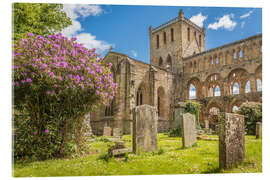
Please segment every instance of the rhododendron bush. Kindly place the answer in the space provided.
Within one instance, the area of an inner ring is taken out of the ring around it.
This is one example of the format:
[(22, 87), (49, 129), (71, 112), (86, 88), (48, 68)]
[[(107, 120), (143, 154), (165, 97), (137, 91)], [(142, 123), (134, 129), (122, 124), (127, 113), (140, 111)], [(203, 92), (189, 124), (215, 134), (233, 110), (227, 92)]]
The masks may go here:
[(109, 103), (115, 95), (115, 91), (117, 84), (113, 82), (113, 75), (110, 70), (111, 64), (105, 65), (95, 52), (95, 49), (90, 50), (75, 42), (75, 37), (70, 40), (60, 34), (45, 37), (28, 33), (27, 39), (21, 39), (14, 44), (13, 55), (13, 79), (15, 119), (14, 128), (15, 133), (14, 142), (14, 152), (15, 157), (28, 156), (34, 156), (42, 159), (57, 156), (62, 156), (73, 150), (75, 146), (73, 139), (74, 133), (79, 122), (76, 120), (87, 112), (92, 111), (97, 105)]

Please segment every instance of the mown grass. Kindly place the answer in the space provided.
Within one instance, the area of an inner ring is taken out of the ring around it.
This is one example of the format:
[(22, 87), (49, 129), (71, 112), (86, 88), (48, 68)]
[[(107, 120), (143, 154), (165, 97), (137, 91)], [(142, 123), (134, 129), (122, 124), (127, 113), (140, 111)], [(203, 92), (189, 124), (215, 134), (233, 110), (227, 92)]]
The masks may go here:
[[(105, 154), (109, 146), (113, 145), (113, 142), (97, 141), (90, 143), (91, 154), (84, 157), (72, 159), (58, 159), (34, 162), (26, 163), (14, 163), (13, 175), (16, 177), (36, 177), (59, 176), (96, 176), (119, 175), (125, 175), (176, 174), (215, 173), (241, 173), (262, 172), (262, 141), (254, 138), (256, 136), (246, 136), (246, 156), (244, 162), (236, 168), (228, 170), (219, 170), (218, 161), (218, 141), (212, 141), (198, 140), (196, 146), (189, 148), (183, 149), (182, 146), (181, 138), (175, 137), (169, 137), (164, 134), (158, 134), (160, 153), (144, 153), (139, 155), (129, 154), (128, 160), (113, 158), (107, 162), (99, 158), (103, 154)], [(131, 136), (127, 135), (122, 138), (127, 147), (132, 147)]]

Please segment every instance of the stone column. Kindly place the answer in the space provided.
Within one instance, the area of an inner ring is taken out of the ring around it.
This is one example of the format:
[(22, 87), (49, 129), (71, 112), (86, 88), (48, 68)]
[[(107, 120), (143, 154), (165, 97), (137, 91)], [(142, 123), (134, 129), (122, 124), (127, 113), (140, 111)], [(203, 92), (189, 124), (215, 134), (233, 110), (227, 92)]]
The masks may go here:
[(176, 128), (181, 127), (181, 125), (180, 116), (184, 114), (184, 111), (186, 106), (184, 102), (178, 102), (178, 103), (174, 105), (174, 120), (173, 127)]
[(209, 129), (209, 120), (204, 120), (205, 125), (205, 129)]
[(219, 167), (222, 168), (232, 168), (233, 166), (241, 164), (244, 159), (245, 155), (245, 128), (244, 117), (245, 116), (231, 113), (220, 113), (219, 118), (218, 132), (219, 134)]
[(262, 138), (262, 123), (261, 122), (257, 122), (256, 125), (256, 139)]
[(133, 144), (133, 152), (137, 154), (141, 152), (149, 152), (156, 151), (158, 150), (157, 131), (157, 124), (158, 116), (156, 107), (151, 106), (146, 104), (144, 105), (138, 106), (133, 109), (133, 132), (132, 136)]

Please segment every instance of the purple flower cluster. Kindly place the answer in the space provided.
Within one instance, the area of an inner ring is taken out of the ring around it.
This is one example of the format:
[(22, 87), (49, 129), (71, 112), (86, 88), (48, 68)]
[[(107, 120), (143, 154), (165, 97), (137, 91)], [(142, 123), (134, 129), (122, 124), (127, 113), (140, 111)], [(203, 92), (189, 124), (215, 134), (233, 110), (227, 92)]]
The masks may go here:
[(67, 89), (73, 89), (75, 93), (79, 90), (87, 92), (87, 90), (95, 91), (95, 95), (102, 100), (101, 102), (107, 103), (109, 101), (115, 96), (115, 91), (117, 84), (113, 82), (113, 75), (110, 69), (112, 65), (111, 63), (107, 66), (102, 61), (95, 52), (95, 49), (88, 49), (75, 42), (77, 38), (68, 39), (61, 34), (51, 35), (44, 37), (40, 35), (35, 36), (33, 33), (27, 33), (28, 38), (19, 40), (14, 46), (13, 58), (14, 62), (13, 68), (14, 72), (13, 86), (19, 89), (21, 85), (26, 83), (29, 90), (42, 83), (45, 84), (47, 89), (44, 92), (48, 95), (55, 95), (53, 96), (65, 95), (66, 92), (71, 93), (71, 91), (64, 91)]

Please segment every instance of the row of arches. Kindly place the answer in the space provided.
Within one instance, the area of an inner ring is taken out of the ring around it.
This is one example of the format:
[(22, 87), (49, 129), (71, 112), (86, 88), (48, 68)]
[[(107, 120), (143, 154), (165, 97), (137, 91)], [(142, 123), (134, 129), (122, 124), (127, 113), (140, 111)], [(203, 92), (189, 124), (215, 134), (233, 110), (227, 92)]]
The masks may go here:
[[(261, 64), (257, 69), (255, 73), (255, 76), (250, 76), (247, 72), (246, 70), (242, 69), (239, 68), (234, 70), (229, 73), (228, 77), (222, 78), (219, 73), (215, 73), (208, 76), (206, 80), (203, 82), (199, 82), (201, 81), (197, 78), (192, 78), (188, 83), (188, 99), (198, 99), (204, 97), (208, 97), (228, 95), (234, 95), (238, 94), (249, 93), (253, 91), (258, 91), (258, 92), (262, 91), (262, 83)], [(251, 87), (256, 87), (252, 89)], [(251, 79), (253, 80), (251, 83)], [(204, 93), (201, 92), (204, 91)]]
[(244, 60), (260, 57), (262, 54), (262, 43), (263, 42), (260, 41), (251, 43), (239, 46), (232, 49), (224, 50), (220, 52), (212, 53), (209, 55), (204, 55), (204, 57), (198, 59), (194, 58), (195, 59), (190, 59), (186, 62), (184, 63), (184, 67), (185, 73), (190, 73), (199, 72), (210, 69), (214, 69), (219, 66), (230, 64), (234, 64)]

